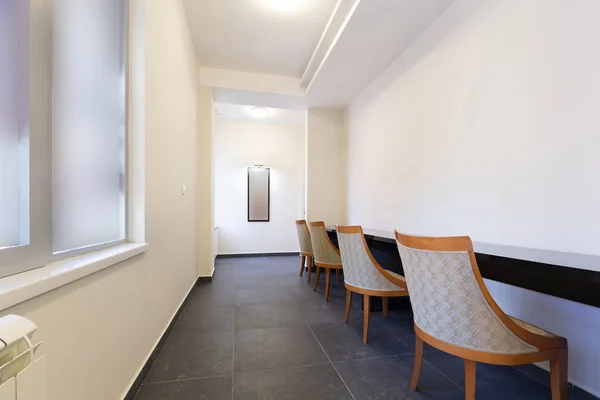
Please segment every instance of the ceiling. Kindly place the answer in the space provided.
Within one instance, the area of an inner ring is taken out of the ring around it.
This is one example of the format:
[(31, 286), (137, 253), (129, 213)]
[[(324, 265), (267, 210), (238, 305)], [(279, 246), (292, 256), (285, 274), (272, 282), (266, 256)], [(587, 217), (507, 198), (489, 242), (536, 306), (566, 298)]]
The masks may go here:
[[(305, 109), (309, 107), (345, 107), (380, 74), (451, 4), (453, 0), (183, 0), (195, 43), (199, 65), (200, 84), (213, 88), (213, 96), (216, 102), (278, 108)], [(284, 12), (272, 6), (298, 4), (298, 9)]]
[(215, 103), (216, 119), (222, 120), (252, 122), (300, 127), (304, 127), (306, 120), (306, 111), (294, 110), (278, 108), (267, 108), (265, 116), (258, 118), (254, 116), (251, 110), (252, 106), (223, 103)]
[(356, 8), (319, 70), (311, 82), (306, 93), (307, 104), (335, 106), (344, 106), (354, 99), (368, 85), (400, 54), (451, 4), (452, 0), (363, 0)]
[(303, 73), (336, 5), (337, 0), (183, 0), (197, 54), (198, 61), (201, 66), (300, 78)]

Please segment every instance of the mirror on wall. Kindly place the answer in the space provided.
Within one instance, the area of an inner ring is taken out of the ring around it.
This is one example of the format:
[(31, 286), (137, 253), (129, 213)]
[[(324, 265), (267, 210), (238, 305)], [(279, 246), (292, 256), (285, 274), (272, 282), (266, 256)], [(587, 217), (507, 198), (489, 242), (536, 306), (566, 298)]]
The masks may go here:
[(248, 168), (248, 222), (268, 222), (270, 218), (270, 169), (262, 166), (253, 166)]

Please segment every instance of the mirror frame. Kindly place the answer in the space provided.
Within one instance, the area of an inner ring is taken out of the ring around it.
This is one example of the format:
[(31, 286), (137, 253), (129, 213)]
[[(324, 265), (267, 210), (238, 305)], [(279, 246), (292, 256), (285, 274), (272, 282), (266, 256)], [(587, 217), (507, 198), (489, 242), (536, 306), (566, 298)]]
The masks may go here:
[[(270, 222), (270, 168), (266, 167), (258, 166), (247, 167), (247, 178), (248, 182), (247, 191), (247, 222)], [(267, 172), (267, 219), (250, 219), (250, 201), (251, 185), (251, 181), (250, 176), (251, 170), (256, 168), (265, 169)]]

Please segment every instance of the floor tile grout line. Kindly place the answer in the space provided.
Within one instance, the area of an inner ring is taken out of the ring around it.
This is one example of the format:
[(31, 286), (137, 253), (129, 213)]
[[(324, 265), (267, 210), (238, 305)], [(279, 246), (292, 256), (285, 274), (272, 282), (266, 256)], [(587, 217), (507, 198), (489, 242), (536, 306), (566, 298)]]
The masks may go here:
[(263, 369), (257, 370), (241, 371), (234, 373), (237, 374), (243, 374), (260, 373), (267, 372), (280, 371), (284, 369), (296, 369), (312, 367), (329, 365), (332, 362), (326, 362), (311, 364), (299, 365), (287, 366), (283, 366), (272, 368)]
[[(423, 357), (424, 362), (425, 362), (430, 365), (437, 371), (459, 388), (464, 391), (465, 390), (464, 388), (460, 386), (460, 384), (456, 382), (442, 371), (438, 368), (435, 365), (424, 358)], [(530, 380), (534, 382), (547, 388), (549, 388), (549, 386), (548, 386), (536, 379), (521, 371), (513, 366), (509, 366), (523, 375)], [(430, 354), (433, 350), (429, 350)], [(570, 399), (568, 400), (574, 400), (572, 399), (568, 398)]]
[[(404, 341), (396, 334), (391, 334), (405, 346), (411, 350), (411, 353), (413, 353), (416, 351)], [(440, 351), (438, 349), (431, 347), (433, 348), (428, 348), (423, 350), (424, 354), (429, 353), (436, 351)]]
[(320, 342), (315, 334), (312, 329), (306, 321), (305, 319), (304, 321), (306, 325), (306, 326), (309, 330), (326, 356), (329, 361), (329, 362), (334, 369), (335, 371), (338, 375), (343, 384), (350, 394), (352, 398), (352, 399), (356, 400), (355, 396), (354, 395), (339, 372), (335, 365), (331, 360), (331, 359)]
[[(156, 356), (151, 365), (149, 366), (147, 375), (149, 374), (164, 349), (164, 345), (166, 345), (174, 330), (181, 316), (181, 313), (177, 318), (171, 329), (164, 340), (163, 347)], [(134, 400), (136, 399), (141, 389), (145, 385), (151, 385), (156, 382), (152, 382), (146, 383), (147, 376), (146, 376), (140, 385), (134, 396), (133, 395)], [(190, 297), (188, 300), (189, 301), (194, 294), (197, 289), (198, 288), (194, 286), (189, 293)], [(181, 312), (182, 313), (189, 304), (185, 304)], [(162, 383), (161, 381), (156, 383)]]
[[(301, 312), (305, 323), (308, 328), (323, 351), (330, 362), (332, 366), (342, 381), (354, 400), (356, 400), (353, 394), (339, 372), (334, 362), (331, 361), (331, 359), (314, 333), (312, 329), (306, 320), (303, 313)], [(432, 364), (425, 359), (423, 359), (426, 363), (430, 365), (443, 376), (451, 382), (457, 387), (463, 391), (465, 390), (453, 380), (438, 369)], [(394, 357), (405, 356), (410, 354), (414, 354), (414, 350), (407, 346), (402, 340), (397, 337), (394, 333), (392, 336), (406, 347), (411, 351), (410, 353), (398, 354), (389, 356), (390, 357)], [(360, 360), (364, 360), (382, 358), (387, 358), (388, 356), (382, 357), (378, 357), (368, 358), (337, 361), (335, 362), (348, 362)]]
[[(516, 368), (516, 366), (510, 366), (510, 367), (529, 379), (534, 381), (538, 383), (547, 388), (550, 388), (550, 385), (547, 383), (540, 381), (542, 380), (537, 379), (525, 372), (520, 369)], [(573, 384), (569, 382), (569, 385), (572, 386)], [(572, 398), (569, 398), (569, 400), (572, 400)], [(549, 374), (549, 373), (547, 370), (546, 372)]]
[[(346, 383), (337, 369), (334, 363), (329, 356), (316, 336), (314, 332), (306, 320), (306, 316), (299, 307), (300, 302), (292, 298), (292, 304), (294, 304), (294, 308), (298, 311), (304, 323), (309, 329), (311, 333), (328, 359), (328, 363), (323, 363), (308, 365), (302, 365), (285, 368), (303, 368), (320, 365), (332, 365), (332, 366), (342, 381), (344, 385), (354, 400), (354, 395), (350, 390)], [(389, 355), (363, 358), (346, 360), (337, 360), (339, 363), (356, 361), (361, 360), (370, 360), (374, 359), (396, 357), (403, 356), (407, 356), (413, 352), (406, 344), (395, 335), (392, 335), (397, 341), (401, 343), (409, 349), (409, 353), (401, 353)], [(240, 373), (246, 373), (267, 372), (279, 369), (274, 368), (273, 369), (269, 369), (253, 371), (246, 371)], [(291, 295), (292, 289), (285, 287), (286, 291)], [(274, 265), (267, 258), (267, 262), (272, 266)], [(234, 368), (233, 373), (234, 375), (236, 373)], [(311, 285), (308, 285), (310, 290)]]
[(393, 358), (404, 356), (408, 355), (408, 353), (404, 354), (398, 354), (379, 356), (370, 357), (362, 358), (355, 358), (344, 360), (340, 360), (332, 361), (333, 364), (347, 363), (351, 362), (362, 361), (367, 361), (380, 359)]
[[(303, 322), (309, 329), (311, 333), (328, 359), (328, 362), (322, 363), (311, 364), (285, 367), (287, 369), (303, 368), (316, 366), (327, 365), (332, 365), (332, 366), (344, 384), (344, 385), (351, 395), (353, 399), (355, 399), (353, 395), (347, 386), (324, 349), (308, 325), (304, 316), (304, 315), (298, 306), (299, 301), (292, 299), (291, 303), (298, 312)], [(267, 372), (279, 370), (282, 368), (271, 368), (269, 369), (257, 370), (251, 371), (237, 372), (240, 373), (248, 373)], [(290, 294), (290, 290), (286, 287), (283, 288)], [(276, 327), (272, 329), (283, 328), (287, 328), (285, 327)], [(256, 328), (256, 330), (265, 329), (263, 328)], [(270, 264), (267, 256), (266, 258), (268, 263)], [(234, 369), (233, 374), (236, 373)], [(299, 278), (302, 280), (304, 278)]]
[[(350, 390), (348, 386), (342, 377), (334, 363), (329, 356), (322, 345), (309, 324), (306, 319), (306, 314), (299, 308), (301, 301), (297, 301), (292, 297), (294, 307), (300, 314), (303, 321), (313, 336), (328, 359), (328, 363), (318, 364), (314, 365), (326, 365), (330, 363), (340, 378), (353, 399), (355, 399), (354, 395)], [(392, 334), (395, 339), (409, 350), (408, 352), (383, 356), (379, 356), (346, 360), (336, 360), (340, 363), (364, 360), (382, 359), (384, 358), (408, 356), (410, 354), (414, 354), (414, 351), (403, 341), (396, 335)], [(242, 373), (252, 373), (264, 371), (271, 371), (277, 369), (266, 369), (268, 370), (252, 371), (247, 371)], [(286, 367), (287, 368), (301, 368), (309, 367), (312, 365), (306, 365), (302, 366)], [(290, 296), (292, 291), (289, 287), (284, 287)], [(452, 383), (460, 388), (456, 383), (450, 379)], [(267, 258), (267, 262), (272, 266), (273, 265)], [(443, 374), (441, 375), (449, 379), (449, 378)], [(235, 369), (233, 373), (235, 375)]]
[[(383, 356), (377, 356), (373, 357), (352, 359), (346, 360), (332, 361), (317, 337), (311, 326), (315, 326), (315, 330), (319, 328), (313, 323), (309, 324), (306, 319), (310, 319), (311, 313), (300, 307), (305, 303), (305, 299), (298, 300), (292, 294), (303, 292), (308, 290), (312, 291), (312, 286), (305, 283), (305, 278), (297, 278), (297, 272), (294, 272), (294, 278), (300, 279), (301, 286), (297, 286), (292, 284), (285, 284), (283, 288), (288, 294), (295, 308), (300, 314), (301, 318), (323, 351), (329, 361), (314, 365), (327, 365), (331, 364), (338, 375), (351, 395), (353, 399), (355, 398), (336, 367), (336, 365), (341, 363), (392, 357), (404, 358), (408, 358), (410, 354), (414, 354), (414, 350), (407, 343), (406, 339), (401, 339), (402, 334), (392, 333), (392, 336), (409, 349), (410, 353), (406, 353)], [(424, 359), (426, 364), (430, 366), (442, 376), (447, 379), (463, 392), (464, 390), (459, 383), (446, 374), (432, 362)], [(542, 386), (549, 387), (544, 383), (520, 369), (513, 368), (529, 380), (533, 381)], [(267, 257), (262, 257), (271, 268), (279, 267), (276, 262)], [(259, 373), (265, 371), (270, 371), (279, 370), (279, 368), (274, 368), (265, 370), (238, 372), (239, 374), (252, 373)], [(313, 365), (299, 365), (291, 367), (285, 367), (286, 369), (305, 368), (311, 367)], [(431, 349), (425, 350), (425, 354), (437, 351), (437, 349)], [(232, 368), (232, 380), (236, 373), (234, 368)], [(233, 268), (234, 276), (236, 276), (237, 268)], [(235, 286), (236, 281), (234, 281), (234, 296), (237, 289)], [(292, 280), (292, 275), (286, 275), (286, 277)], [(261, 287), (253, 288), (251, 289), (261, 289)], [(273, 328), (286, 328), (284, 326)], [(568, 400), (574, 400), (570, 396)], [(234, 326), (234, 336), (236, 331)], [(194, 379), (203, 379), (201, 378), (191, 378)], [(234, 324), (235, 322), (235, 313), (234, 315)]]
[(456, 382), (433, 364), (423, 357), (423, 362), (424, 362), (431, 366), (435, 370), (437, 371), (443, 376), (451, 382), (457, 387), (464, 392), (465, 390), (466, 389), (462, 387)]
[(169, 380), (153, 382), (144, 383), (140, 386), (149, 386), (162, 384), (173, 383), (190, 381), (216, 378), (227, 377), (231, 375), (232, 374), (220, 374), (218, 375), (213, 375), (197, 377), (193, 377), (180, 379)]
[(546, 387), (550, 387), (549, 385), (544, 383), (537, 379), (531, 376), (527, 373), (517, 368), (514, 367), (516, 366), (511, 366), (512, 368), (524, 376), (536, 382), (541, 384)]

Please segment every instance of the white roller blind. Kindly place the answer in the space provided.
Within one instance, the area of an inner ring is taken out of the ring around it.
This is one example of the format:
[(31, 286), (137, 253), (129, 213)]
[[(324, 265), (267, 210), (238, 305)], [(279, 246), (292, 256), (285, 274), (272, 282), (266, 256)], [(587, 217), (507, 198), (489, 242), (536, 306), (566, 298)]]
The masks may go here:
[(28, 87), (27, 51), (28, 31), (27, 15), (23, 15), (23, 9), (17, 0), (0, 0), (0, 248), (28, 244), (29, 240), (29, 151), (28, 128)]
[(53, 247), (55, 252), (70, 250), (125, 238), (125, 45), (126, 41), (124, 0), (53, 0), (53, 146)]

